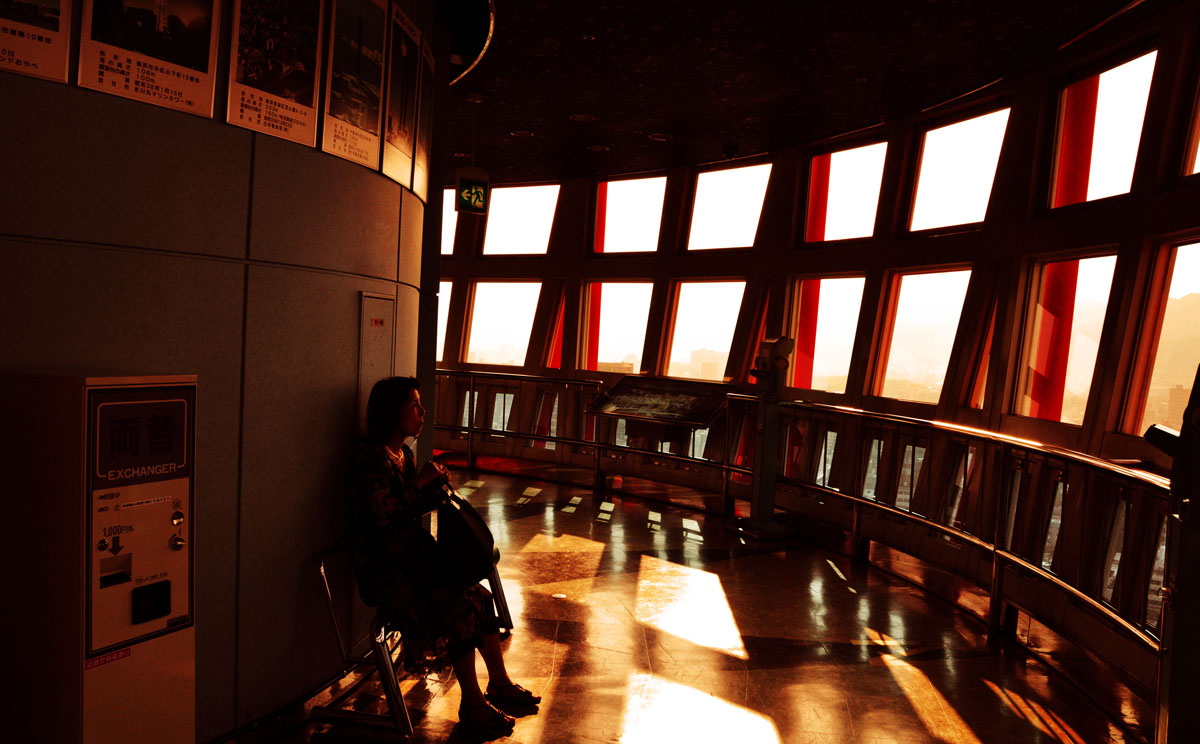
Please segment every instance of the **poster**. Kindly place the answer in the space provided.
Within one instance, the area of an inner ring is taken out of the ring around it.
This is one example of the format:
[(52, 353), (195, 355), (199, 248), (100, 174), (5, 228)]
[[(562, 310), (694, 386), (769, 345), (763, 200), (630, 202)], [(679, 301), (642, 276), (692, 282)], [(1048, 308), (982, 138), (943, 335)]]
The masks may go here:
[(387, 9), (386, 0), (334, 0), (333, 19), (330, 39), (322, 150), (377, 170), (380, 158), (380, 131)]
[(120, 3), (101, 0), (84, 0), (82, 13), (79, 70), (79, 86), (206, 117), (213, 115), (214, 72), (219, 24), (219, 3), (214, 0), (126, 0)]
[(384, 174), (408, 188), (411, 184), (414, 133), (416, 109), (416, 90), (420, 36), (419, 30), (406, 13), (393, 2), (391, 17), (389, 67), (385, 133), (382, 170)]
[(69, 61), (71, 29), (71, 1), (66, 0), (26, 0), (22, 2), (0, 2), (0, 69), (60, 82), (67, 82)]
[(428, 46), (423, 46), (422, 50), (419, 81), (419, 99), (416, 131), (412, 191), (423, 201), (427, 201), (427, 195), (429, 175), (429, 153), (432, 134), (432, 115), (434, 104), (434, 64), (432, 52)]
[(306, 145), (315, 146), (318, 122), (317, 91), (323, 11), (323, 0), (236, 0), (234, 12), (227, 121), (232, 124)]

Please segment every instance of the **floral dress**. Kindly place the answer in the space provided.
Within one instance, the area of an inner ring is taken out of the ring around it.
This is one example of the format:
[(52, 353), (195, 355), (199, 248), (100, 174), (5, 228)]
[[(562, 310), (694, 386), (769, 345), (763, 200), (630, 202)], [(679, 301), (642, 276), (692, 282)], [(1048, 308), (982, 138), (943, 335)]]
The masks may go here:
[(444, 496), (438, 485), (417, 489), (414, 453), (405, 445), (400, 458), (393, 457), (383, 445), (361, 445), (356, 452), (352, 471), (351, 516), (352, 553), (360, 594), (366, 604), (379, 607), (389, 622), (397, 624), (402, 634), (403, 666), (410, 674), (441, 670), (479, 645), (482, 634), (498, 632), (490, 592), (479, 583), (465, 589), (451, 586), (443, 574), (436, 541), (420, 522), (423, 515), (436, 508)]

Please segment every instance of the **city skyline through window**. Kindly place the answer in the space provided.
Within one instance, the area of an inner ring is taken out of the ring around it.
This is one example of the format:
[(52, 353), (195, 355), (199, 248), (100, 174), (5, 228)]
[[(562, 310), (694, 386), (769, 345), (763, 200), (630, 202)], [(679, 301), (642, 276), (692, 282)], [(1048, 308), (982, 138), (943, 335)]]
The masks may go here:
[(679, 286), (666, 374), (670, 376), (700, 379), (720, 380), (724, 377), (735, 326), (745, 288), (745, 281), (727, 281), (723, 282), (683, 282)]
[(1158, 337), (1157, 350), (1153, 362), (1146, 402), (1137, 433), (1141, 434), (1152, 424), (1160, 424), (1176, 430), (1181, 429), (1184, 409), (1188, 402), (1200, 357), (1200, 242), (1177, 247), (1168, 287), (1166, 306)]
[(596, 333), (594, 341), (589, 338), (585, 369), (633, 374), (639, 373), (648, 320), (653, 283), (604, 282), (591, 284), (588, 334)]
[(537, 282), (480, 282), (475, 285), (475, 290), (467, 348), (467, 362), (504, 365), (524, 365), (535, 311), (540, 294), (541, 284)]
[(971, 272), (967, 269), (956, 271), (900, 275), (897, 285), (898, 298), (895, 304), (894, 320), (881, 394), (885, 397), (936, 404), (939, 399)]

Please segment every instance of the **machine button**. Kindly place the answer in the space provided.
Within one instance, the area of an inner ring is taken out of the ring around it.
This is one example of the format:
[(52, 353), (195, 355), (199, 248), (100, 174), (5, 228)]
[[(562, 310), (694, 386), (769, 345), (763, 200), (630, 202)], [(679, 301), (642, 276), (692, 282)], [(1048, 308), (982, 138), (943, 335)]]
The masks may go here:
[(180, 511), (174, 511), (171, 516), (171, 523), (175, 526), (179, 526), (184, 520), (184, 514)]
[(185, 539), (178, 535), (170, 537), (169, 544), (170, 549), (176, 551), (182, 550), (186, 544)]
[(102, 552), (108, 549), (109, 545), (107, 538), (101, 538), (97, 544), (97, 550)]

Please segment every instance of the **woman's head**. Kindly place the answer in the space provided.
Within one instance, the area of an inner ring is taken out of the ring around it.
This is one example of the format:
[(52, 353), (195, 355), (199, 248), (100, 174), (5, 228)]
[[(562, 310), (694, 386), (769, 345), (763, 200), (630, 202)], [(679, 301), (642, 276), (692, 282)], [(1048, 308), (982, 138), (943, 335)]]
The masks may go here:
[(417, 436), (423, 427), (425, 411), (420, 402), (419, 383), (415, 377), (391, 377), (379, 381), (373, 387), (368, 400), (367, 411), (367, 439), (373, 444), (386, 444), (397, 434), (404, 438)]

